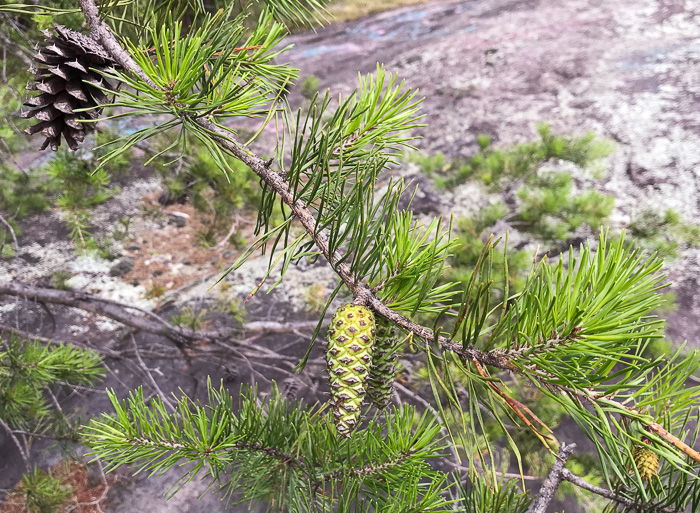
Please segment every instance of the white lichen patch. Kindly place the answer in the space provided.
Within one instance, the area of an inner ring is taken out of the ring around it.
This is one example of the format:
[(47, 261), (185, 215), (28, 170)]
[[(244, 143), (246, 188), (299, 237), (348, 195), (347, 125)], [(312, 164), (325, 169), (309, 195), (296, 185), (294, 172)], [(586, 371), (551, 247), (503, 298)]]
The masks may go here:
[(500, 199), (500, 195), (493, 194), (489, 194), (483, 185), (475, 181), (469, 181), (449, 191), (445, 191), (451, 206), (451, 214), (454, 214), (456, 219), (463, 217), (470, 217), (475, 215), (484, 207)]
[(97, 329), (102, 332), (109, 332), (116, 331), (124, 326), (120, 323), (107, 318), (101, 317), (96, 318), (94, 323)]
[[(18, 279), (27, 282), (38, 280), (50, 280), (55, 273), (59, 271), (70, 273), (70, 278), (64, 283), (73, 290), (81, 290), (98, 296), (147, 309), (153, 309), (157, 301), (144, 299), (146, 291), (143, 285), (134, 285), (124, 282), (119, 276), (110, 276), (110, 270), (116, 261), (112, 261), (102, 258), (95, 252), (79, 255), (72, 241), (67, 239), (51, 240), (42, 244), (23, 240), (20, 249), (21, 257), (10, 262), (2, 261), (0, 265), (0, 281), (10, 281)], [(97, 233), (108, 232), (111, 228), (109, 218), (114, 219), (115, 213), (126, 216), (138, 214), (141, 207), (143, 196), (158, 190), (160, 182), (154, 178), (149, 180), (138, 180), (126, 187), (115, 197), (91, 211), (91, 222)], [(95, 317), (98, 329), (112, 331), (122, 324), (97, 316), (84, 316), (84, 320)], [(41, 223), (52, 218), (62, 218), (62, 211), (51, 211), (36, 216), (36, 222)], [(130, 230), (137, 231), (140, 226), (154, 223), (135, 215)], [(7, 304), (0, 306), (0, 314), (8, 314), (15, 309), (14, 301)], [(76, 324), (69, 328), (74, 335), (84, 333), (87, 327)], [(114, 241), (113, 246), (118, 251), (123, 251), (123, 244)]]
[(0, 314), (8, 314), (14, 311), (15, 310), (17, 306), (17, 302), (13, 301), (3, 305), (0, 305)]
[(41, 245), (34, 242), (23, 243), (20, 247), (21, 255), (27, 257), (15, 259), (11, 262), (7, 261), (0, 261), (0, 280), (7, 281), (18, 279), (25, 281), (32, 281), (48, 275), (69, 265), (75, 257), (75, 248), (69, 240), (60, 240)]
[(72, 277), (67, 283), (74, 288), (80, 290), (106, 298), (142, 308), (152, 308), (156, 305), (153, 300), (144, 299), (145, 290), (143, 286), (134, 286), (106, 274), (90, 274), (82, 273)]
[(81, 335), (87, 333), (90, 329), (90, 328), (87, 324), (83, 323), (77, 323), (79, 324), (74, 324), (69, 327), (69, 330), (72, 335), (75, 336)]
[(67, 263), (67, 265), (71, 272), (79, 274), (68, 281), (72, 281), (71, 285), (80, 286), (79, 281), (79, 277), (84, 277), (90, 275), (97, 275), (109, 272), (110, 262), (95, 255), (88, 254), (86, 255), (76, 257), (71, 261)]
[(116, 211), (122, 216), (133, 216), (141, 211), (143, 197), (154, 192), (159, 190), (162, 186), (160, 179), (156, 178), (136, 180), (120, 191), (120, 193), (110, 200), (110, 201), (98, 206), (91, 211), (91, 220), (95, 225), (104, 229), (109, 229), (112, 224), (108, 221), (114, 217)]

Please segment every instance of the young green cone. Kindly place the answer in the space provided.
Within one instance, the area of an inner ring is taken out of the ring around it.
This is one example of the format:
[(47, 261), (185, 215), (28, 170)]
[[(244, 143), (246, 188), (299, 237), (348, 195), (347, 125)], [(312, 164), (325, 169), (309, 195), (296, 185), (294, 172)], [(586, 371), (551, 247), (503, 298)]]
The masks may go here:
[(372, 312), (364, 306), (348, 304), (339, 308), (335, 314), (328, 332), (327, 367), (329, 375), (334, 419), (339, 435), (347, 437), (357, 423), (366, 391), (365, 385), (372, 360), (372, 353), (375, 336), (375, 321)]
[(653, 476), (658, 476), (659, 462), (658, 456), (646, 445), (637, 445), (633, 450), (633, 461), (638, 471), (641, 478), (648, 481), (652, 479)]
[(375, 346), (372, 357), (372, 363), (367, 382), (368, 386), (367, 394), (374, 405), (379, 409), (384, 409), (389, 404), (396, 374), (395, 364), (399, 342), (398, 331), (393, 323), (381, 317), (376, 317), (376, 337)]

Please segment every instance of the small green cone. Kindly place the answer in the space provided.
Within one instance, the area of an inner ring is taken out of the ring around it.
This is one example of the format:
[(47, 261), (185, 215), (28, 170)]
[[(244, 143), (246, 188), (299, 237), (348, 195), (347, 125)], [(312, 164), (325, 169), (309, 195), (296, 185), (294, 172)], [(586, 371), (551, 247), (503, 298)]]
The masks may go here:
[(639, 445), (634, 447), (632, 455), (633, 455), (633, 461), (639, 473), (640, 477), (644, 480), (650, 481), (654, 476), (658, 476), (659, 462), (658, 456), (650, 449), (645, 445)]
[(352, 430), (357, 424), (366, 390), (365, 385), (372, 360), (372, 353), (375, 337), (375, 322), (373, 313), (364, 306), (349, 304), (339, 308), (334, 315), (328, 333), (327, 368), (329, 373), (334, 420), (340, 436), (349, 437)]
[(399, 342), (398, 331), (394, 324), (382, 317), (376, 317), (376, 338), (371, 367), (367, 381), (368, 387), (367, 393), (372, 403), (380, 410), (386, 408), (390, 401), (396, 374), (395, 364)]

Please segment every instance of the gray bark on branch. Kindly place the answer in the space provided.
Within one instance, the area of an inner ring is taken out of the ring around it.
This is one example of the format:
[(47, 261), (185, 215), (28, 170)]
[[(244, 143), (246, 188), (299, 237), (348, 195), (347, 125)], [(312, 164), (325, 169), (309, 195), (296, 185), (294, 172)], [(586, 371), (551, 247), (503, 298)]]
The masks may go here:
[(527, 513), (545, 513), (564, 476), (562, 476), (566, 462), (572, 454), (577, 444), (571, 444), (567, 445), (562, 443), (556, 460), (542, 486), (538, 494), (528, 509)]
[[(574, 474), (567, 469), (563, 469), (561, 475), (563, 480), (567, 481), (581, 488), (628, 507), (634, 510), (638, 509), (638, 505), (634, 502), (624, 497), (618, 495), (607, 489), (599, 487), (589, 483), (582, 478)], [(656, 509), (660, 513), (681, 513), (679, 510), (663, 507)]]

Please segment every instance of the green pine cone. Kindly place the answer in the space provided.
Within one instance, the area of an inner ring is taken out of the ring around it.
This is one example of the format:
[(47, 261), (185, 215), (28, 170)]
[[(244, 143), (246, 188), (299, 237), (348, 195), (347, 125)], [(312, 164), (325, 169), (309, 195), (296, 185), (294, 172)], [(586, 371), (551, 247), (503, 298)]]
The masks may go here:
[(658, 456), (650, 449), (646, 445), (636, 446), (633, 450), (633, 461), (638, 471), (641, 478), (648, 481), (654, 476), (658, 476), (659, 462)]
[(364, 306), (349, 304), (341, 307), (336, 311), (328, 332), (327, 367), (329, 375), (334, 419), (339, 435), (347, 437), (358, 421), (363, 400), (366, 392), (365, 385), (372, 360), (372, 353), (375, 336), (375, 322), (373, 313)]
[(371, 367), (367, 381), (368, 385), (367, 394), (374, 405), (379, 409), (384, 409), (389, 404), (396, 374), (395, 364), (399, 341), (398, 331), (395, 325), (382, 317), (377, 317), (376, 326), (376, 338)]

